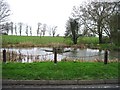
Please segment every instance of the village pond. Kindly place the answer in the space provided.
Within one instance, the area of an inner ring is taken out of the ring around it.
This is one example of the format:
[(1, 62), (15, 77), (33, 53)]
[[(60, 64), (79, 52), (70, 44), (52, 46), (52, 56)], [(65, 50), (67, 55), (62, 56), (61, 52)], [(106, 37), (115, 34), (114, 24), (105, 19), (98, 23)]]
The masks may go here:
[[(53, 61), (54, 59), (54, 50), (53, 48), (43, 47), (34, 47), (32, 48), (3, 48), (2, 47), (1, 52), (5, 49), (7, 53), (7, 60), (10, 61), (23, 62), (21, 63), (30, 62), (28, 63), (32, 62), (47, 61)], [(59, 61), (66, 60), (64, 61), (71, 60), (81, 60), (85, 61), (86, 59), (86, 61), (97, 60), (104, 60), (104, 52), (106, 51), (97, 49), (92, 49), (86, 48), (88, 49), (72, 48), (62, 48), (62, 51), (57, 53), (57, 60)], [(116, 59), (120, 58), (120, 55), (118, 58), (118, 56), (120, 53), (120, 52), (114, 51), (108, 51), (108, 54), (109, 60), (118, 60)]]

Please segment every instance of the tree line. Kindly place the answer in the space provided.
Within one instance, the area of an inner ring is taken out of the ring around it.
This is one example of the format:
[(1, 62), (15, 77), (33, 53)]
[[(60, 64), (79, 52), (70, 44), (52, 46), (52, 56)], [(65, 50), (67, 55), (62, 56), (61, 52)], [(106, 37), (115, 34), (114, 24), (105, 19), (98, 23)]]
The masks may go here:
[(41, 36), (40, 37), (45, 35), (46, 31), (49, 33), (49, 36), (53, 35), (52, 36), (54, 37), (56, 33), (57, 27), (58, 26), (48, 26), (47, 24), (43, 24), (39, 22), (37, 25), (38, 26), (37, 31), (37, 36)]
[(65, 36), (70, 36), (73, 41), (74, 44), (77, 44), (77, 41), (78, 37), (88, 35), (90, 34), (94, 36), (94, 35), (98, 35), (99, 39), (99, 44), (103, 43), (103, 37), (106, 36), (109, 38), (110, 42), (116, 42), (114, 43), (120, 42), (120, 39), (118, 38), (120, 34), (120, 27), (119, 23), (120, 17), (120, 1), (116, 2), (102, 2), (92, 1), (88, 3), (87, 2), (78, 6), (74, 6), (70, 17), (69, 18), (69, 19), (66, 24), (66, 27)]
[[(25, 24), (21, 22), (17, 23), (10, 22), (8, 23), (7, 21), (6, 23), (0, 24), (0, 29), (1, 27), (2, 34), (7, 35), (11, 33), (11, 35), (17, 35), (21, 36), (23, 33), (27, 35), (25, 36), (32, 36), (33, 34), (32, 30), (32, 26), (31, 26), (27, 24)], [(54, 37), (56, 33), (57, 27), (58, 26), (49, 26), (46, 24), (38, 23), (36, 28), (36, 32), (37, 36), (41, 36), (40, 37), (45, 35), (46, 32), (48, 32), (50, 36), (52, 35)]]
[[(3, 34), (8, 35), (11, 31), (11, 35), (20, 35), (20, 36), (24, 33), (25, 33), (27, 37), (28, 35), (31, 36), (33, 35), (32, 28), (32, 26), (25, 24), (21, 22), (17, 23), (11, 22), (7, 22), (9, 21), (9, 17), (11, 13), (10, 10), (8, 3), (7, 4), (6, 0), (0, 0), (0, 34)], [(48, 32), (50, 36), (52, 35), (54, 37), (56, 33), (57, 27), (58, 26), (48, 26), (47, 24), (43, 24), (39, 22), (38, 23), (36, 29), (37, 36), (41, 36), (40, 37), (45, 35), (46, 32)]]

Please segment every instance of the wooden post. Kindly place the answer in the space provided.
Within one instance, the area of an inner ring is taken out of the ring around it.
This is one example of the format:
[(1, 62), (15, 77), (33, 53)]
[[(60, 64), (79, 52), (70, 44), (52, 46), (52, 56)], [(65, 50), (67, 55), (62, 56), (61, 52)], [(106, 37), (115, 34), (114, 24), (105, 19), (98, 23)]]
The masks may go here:
[(22, 56), (20, 50), (19, 53), (19, 61), (22, 61)]
[(54, 48), (54, 63), (57, 63), (57, 50), (58, 49)]
[(109, 51), (105, 50), (104, 59), (104, 64), (107, 64), (108, 60), (108, 52)]
[(14, 61), (14, 52), (12, 50), (12, 61)]
[(3, 53), (3, 62), (6, 63), (6, 50), (4, 48)]

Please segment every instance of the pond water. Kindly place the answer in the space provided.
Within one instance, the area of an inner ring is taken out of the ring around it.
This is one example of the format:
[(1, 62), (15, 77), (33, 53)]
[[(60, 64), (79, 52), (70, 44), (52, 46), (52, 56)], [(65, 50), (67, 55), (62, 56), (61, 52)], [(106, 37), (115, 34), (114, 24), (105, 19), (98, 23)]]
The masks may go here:
[[(5, 48), (7, 52), (10, 52), (8, 56), (10, 56), (16, 60), (16, 61), (23, 62), (23, 63), (26, 62), (43, 61), (47, 61), (48, 60), (53, 61), (54, 59), (54, 53), (50, 51), (54, 50), (52, 49), (54, 48), (47, 48), (36, 47), (32, 48)], [(57, 60), (60, 61), (64, 59), (73, 60), (93, 60), (97, 59), (102, 60), (104, 59), (104, 50), (92, 49), (90, 49), (86, 48), (88, 49), (70, 48), (64, 48), (64, 51), (68, 51), (70, 52), (58, 53), (57, 56)], [(119, 53), (115, 52), (110, 52), (109, 50), (108, 54), (109, 52), (109, 59), (114, 59), (118, 58), (117, 55)], [(20, 56), (21, 54), (21, 58), (19, 58)], [(15, 54), (17, 55), (13, 55), (13, 54)], [(12, 54), (11, 56), (11, 52)], [(3, 48), (2, 49), (3, 51)]]

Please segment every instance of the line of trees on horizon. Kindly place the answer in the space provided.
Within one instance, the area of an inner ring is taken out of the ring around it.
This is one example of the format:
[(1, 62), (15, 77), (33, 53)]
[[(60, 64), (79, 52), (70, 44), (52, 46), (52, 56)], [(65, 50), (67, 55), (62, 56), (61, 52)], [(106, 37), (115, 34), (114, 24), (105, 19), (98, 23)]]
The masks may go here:
[[(10, 22), (6, 22), (1, 24), (0, 23), (0, 28), (2, 32), (3, 35), (9, 35), (7, 34), (12, 35), (17, 35), (22, 36), (23, 35), (30, 36), (35, 35), (35, 31), (34, 34), (33, 34), (32, 30), (32, 26), (31, 26), (27, 24), (25, 24), (21, 22), (17, 23)], [(46, 24), (38, 23), (36, 27), (36, 36), (41, 36), (39, 37), (43, 36), (44, 37), (47, 31), (49, 34), (49, 36), (53, 36), (54, 37), (56, 33), (57, 29), (57, 26), (49, 26)]]
[[(22, 36), (24, 32), (24, 35), (28, 36), (32, 36), (33, 35), (32, 28), (30, 25), (25, 24), (21, 22), (17, 23), (11, 22), (10, 23), (9, 18), (11, 14), (10, 10), (11, 11), (9, 6), (6, 0), (0, 0), (0, 34), (2, 34), (7, 35), (11, 33), (11, 35), (17, 35)], [(57, 26), (48, 26), (47, 24), (43, 24), (38, 22), (36, 29), (37, 36), (41, 36), (39, 37), (44, 36), (45, 36), (46, 32), (48, 32), (50, 36), (52, 35), (54, 37), (56, 33), (57, 29)]]

